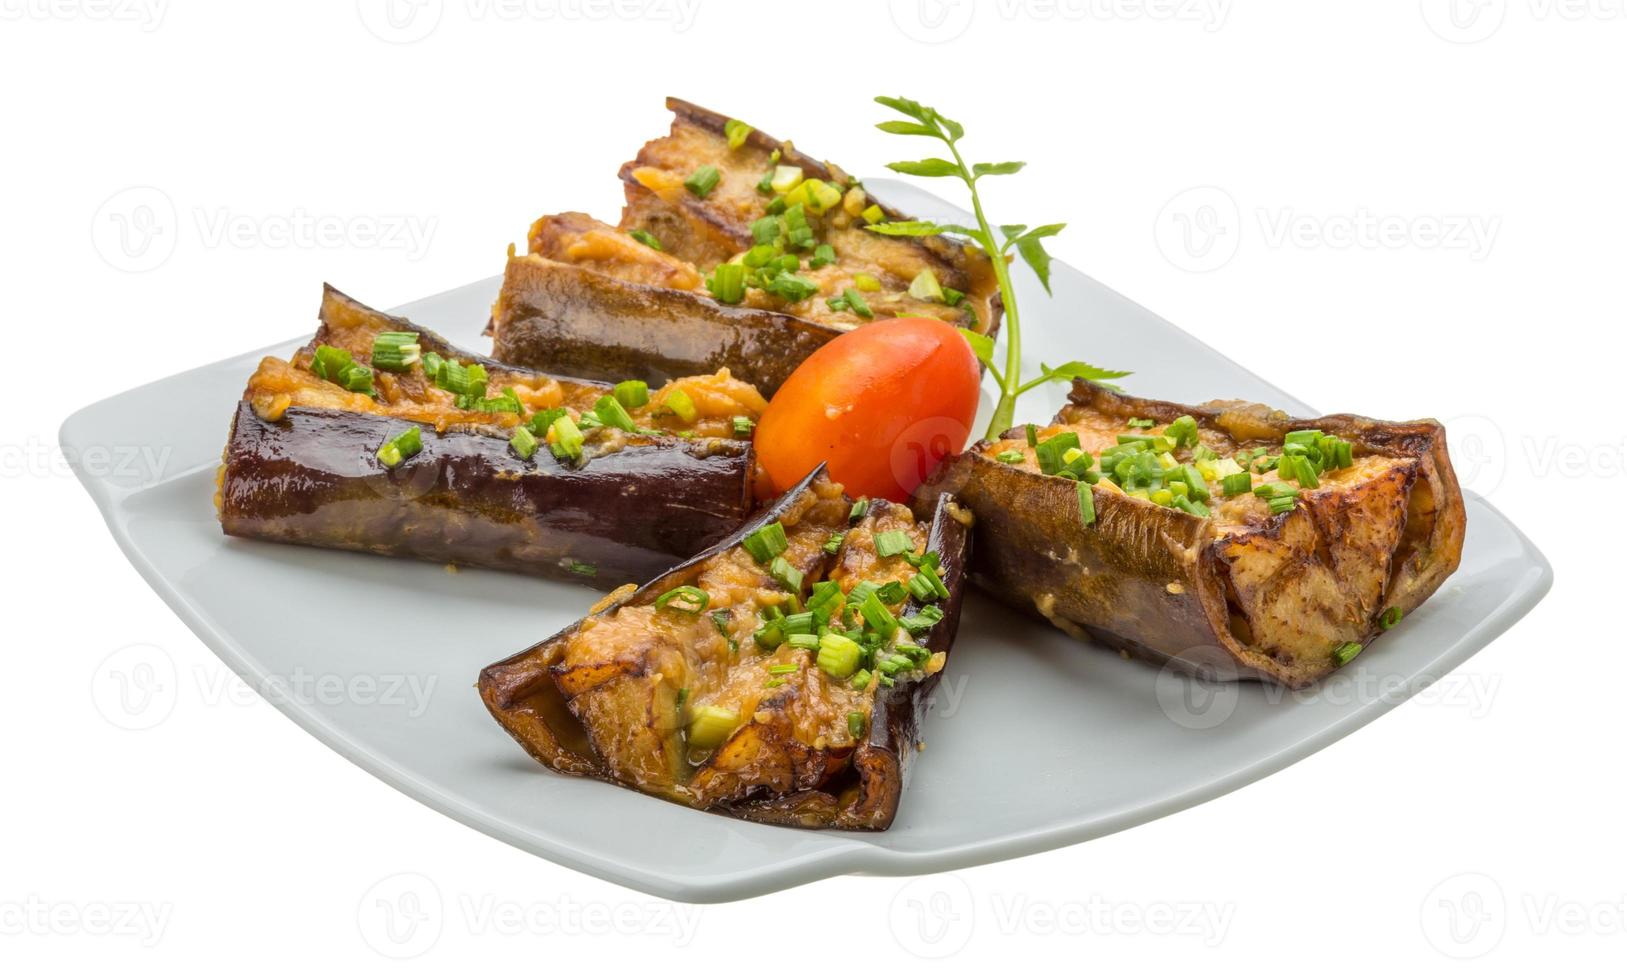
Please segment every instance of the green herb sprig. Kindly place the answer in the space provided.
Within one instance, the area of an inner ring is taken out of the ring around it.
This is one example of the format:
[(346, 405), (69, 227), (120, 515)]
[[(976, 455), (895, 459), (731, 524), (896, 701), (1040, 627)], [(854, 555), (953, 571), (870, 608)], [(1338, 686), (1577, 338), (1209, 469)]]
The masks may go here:
[(978, 190), (980, 178), (1016, 174), (1026, 165), (1016, 161), (966, 164), (957, 145), (964, 135), (964, 126), (932, 109), (908, 98), (880, 96), (874, 100), (907, 118), (877, 123), (877, 128), (889, 134), (930, 137), (944, 143), (952, 159), (934, 157), (886, 164), (894, 172), (921, 177), (957, 177), (967, 185), (977, 223), (976, 228), (920, 220), (871, 223), (867, 230), (896, 237), (922, 237), (940, 234), (961, 235), (973, 241), (990, 256), (1004, 304), (1006, 349), (1004, 368), (994, 364), (994, 340), (971, 330), (962, 330), (978, 359), (987, 366), (999, 385), (1000, 395), (985, 438), (995, 439), (1013, 424), (1018, 396), (1046, 382), (1080, 379), (1099, 383), (1127, 376), (1131, 372), (1103, 369), (1080, 360), (1053, 367), (1041, 365), (1041, 375), (1026, 382), (1021, 380), (1021, 330), (1017, 298), (1011, 282), (1008, 260), (1013, 250), (1030, 266), (1049, 295), (1051, 259), (1042, 241), (1063, 231), (1064, 224), (998, 226), (998, 235), (987, 219)]

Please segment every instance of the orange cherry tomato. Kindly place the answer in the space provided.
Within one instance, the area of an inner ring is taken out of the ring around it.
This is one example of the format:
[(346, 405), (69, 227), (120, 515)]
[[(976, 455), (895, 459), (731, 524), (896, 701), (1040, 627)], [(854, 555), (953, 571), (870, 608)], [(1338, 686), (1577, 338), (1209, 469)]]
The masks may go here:
[(756, 454), (777, 492), (784, 492), (823, 460), (832, 479), (843, 484), (851, 496), (881, 497), (902, 503), (930, 475), (941, 459), (964, 448), (977, 409), (980, 377), (977, 361), (966, 340), (949, 324), (930, 318), (905, 318), (866, 324), (824, 345), (799, 366), (772, 398), (755, 431)]

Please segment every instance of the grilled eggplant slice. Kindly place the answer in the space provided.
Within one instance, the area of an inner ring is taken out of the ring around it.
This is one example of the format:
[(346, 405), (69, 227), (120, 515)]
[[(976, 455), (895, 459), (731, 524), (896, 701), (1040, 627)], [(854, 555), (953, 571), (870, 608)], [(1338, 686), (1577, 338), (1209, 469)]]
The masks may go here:
[[(930, 694), (938, 682), (958, 623), (971, 516), (946, 495), (931, 508), (930, 524), (916, 524), (908, 508), (880, 501), (856, 506), (819, 468), (730, 538), (636, 589), (630, 585), (606, 598), (589, 616), (553, 637), (480, 673), (479, 692), (495, 719), (541, 764), (560, 773), (591, 776), (691, 806), (775, 825), (884, 831), (894, 820)], [(833, 633), (816, 638), (814, 621), (826, 622)]]
[(1017, 609), (1037, 615), (1073, 635), (1193, 671), (1304, 687), (1343, 665), (1384, 629), (1425, 601), (1459, 565), (1465, 529), (1465, 504), (1448, 456), (1443, 427), (1433, 421), (1390, 423), (1349, 415), (1296, 420), (1256, 404), (1217, 402), (1195, 407), (1134, 398), (1079, 381), (1052, 425), (980, 443), (940, 468), (916, 503), (923, 510), (940, 492), (952, 492), (978, 516), (973, 582)]
[[(635, 376), (652, 383), (726, 367), (770, 396), (807, 355), (839, 334), (878, 317), (929, 316), (994, 335), (1000, 315), (998, 287), (987, 255), (944, 237), (894, 238), (863, 230), (866, 224), (906, 217), (872, 200), (850, 176), (754, 129), (731, 148), (726, 117), (676, 99), (666, 101), (676, 117), (669, 135), (650, 142), (621, 171), (628, 200), (618, 227), (575, 213), (544, 216), (530, 229), (527, 255), (511, 256), (491, 324), (497, 358), (512, 363), (606, 381)], [(706, 282), (720, 264), (745, 271), (738, 296)], [(804, 184), (783, 194), (760, 188), (776, 168), (799, 175)], [(799, 260), (789, 279), (775, 279), (768, 255)], [(700, 194), (693, 177), (715, 171), (716, 183)], [(761, 228), (772, 207), (783, 217), (778, 230)], [(803, 218), (811, 239), (790, 233)]]
[[(607, 395), (619, 406), (610, 386), (524, 371), (458, 350), (430, 331), (374, 310), (326, 286), (317, 335), (289, 361), (266, 357), (250, 380), (238, 407), (220, 473), (217, 509), (226, 534), (611, 584), (653, 574), (725, 537), (751, 513), (754, 461), (749, 443), (735, 437), (736, 418), (754, 419), (765, 405), (759, 393), (726, 373), (675, 381), (616, 419), (635, 430), (591, 424)], [(392, 333), (415, 334), (418, 348), (398, 371), (375, 363), (375, 341)], [(379, 457), (385, 445), (415, 427), (422, 450), (388, 464)], [(441, 360), (461, 367), (463, 395), (444, 389), (425, 369)], [(553, 414), (574, 422), (581, 443), (573, 455), (556, 440), (566, 426), (541, 425)]]

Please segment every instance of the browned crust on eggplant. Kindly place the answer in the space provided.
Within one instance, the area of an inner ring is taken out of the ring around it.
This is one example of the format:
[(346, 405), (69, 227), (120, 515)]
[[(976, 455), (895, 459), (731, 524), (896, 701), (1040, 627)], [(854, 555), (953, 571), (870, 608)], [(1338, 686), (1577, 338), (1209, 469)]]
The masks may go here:
[[(722, 304), (699, 292), (626, 281), (570, 263), (533, 254), (509, 258), (502, 290), (488, 328), (498, 361), (604, 382), (638, 378), (656, 385), (680, 376), (712, 372), (725, 367), (769, 397), (813, 351), (849, 330), (783, 312)], [(674, 254), (709, 267), (751, 244), (748, 229), (715, 213), (703, 199), (673, 205), (642, 186), (633, 176), (648, 152), (648, 146), (621, 170), (628, 201), (622, 225), (653, 230)], [(1002, 302), (997, 288), (976, 289), (963, 245), (941, 235), (893, 242), (916, 251), (937, 270), (941, 284), (975, 295), (987, 294), (987, 316), (976, 328), (992, 337), (998, 333)], [(786, 161), (802, 167), (808, 175), (830, 180), (838, 175), (832, 167), (754, 129), (747, 144), (767, 152), (780, 148)], [(675, 113), (673, 132), (687, 124), (721, 134), (728, 117), (670, 97), (666, 106)], [(874, 201), (892, 221), (906, 217), (882, 202)]]
[[(920, 726), (941, 671), (891, 689), (877, 688), (868, 731), (852, 755), (850, 765), (833, 781), (823, 777), (842, 758), (827, 751), (792, 760), (790, 785), (780, 795), (755, 796), (716, 807), (715, 811), (754, 821), (790, 826), (852, 830), (886, 830), (896, 817), (911, 759), (917, 750)], [(583, 620), (516, 655), (482, 670), (477, 687), (484, 703), (498, 723), (538, 762), (561, 774), (587, 776), (635, 789), (640, 788), (616, 777), (598, 757), (581, 722), (572, 713), (552, 669), (551, 652), (582, 627)], [(945, 616), (920, 643), (934, 650), (949, 651), (957, 628), (971, 541), (964, 521), (970, 518), (945, 494), (935, 507), (926, 546), (943, 556), (941, 575), (951, 596), (941, 604)], [(689, 572), (710, 558), (738, 545), (749, 533), (780, 518), (823, 473), (823, 465), (728, 538), (641, 586), (592, 611), (590, 617), (611, 615), (622, 606), (647, 602), (686, 580)], [(748, 726), (754, 738), (773, 739), (770, 726)], [(919, 611), (913, 601), (905, 613)]]
[[(1228, 566), (1240, 549), (1288, 546), (1285, 535), (1311, 536), (1317, 562), (1335, 561), (1340, 529), (1369, 518), (1356, 495), (1329, 494), (1241, 533), (1214, 540), (1209, 520), (1098, 489), (1094, 494), (1096, 521), (1088, 527), (1080, 521), (1076, 483), (1000, 463), (981, 452), (982, 443), (942, 465), (922, 494), (952, 493), (978, 516), (972, 581), (1006, 604), (1040, 618), (1079, 638), (1092, 637), (1110, 648), (1190, 670), (1305, 687), (1339, 667), (1333, 657), (1284, 659), (1253, 648), (1234, 626)], [(1407, 613), (1421, 605), (1459, 565), (1466, 521), (1463, 497), (1448, 456), (1444, 428), (1431, 420), (1395, 424), (1347, 414), (1299, 420), (1254, 404), (1224, 403), (1191, 406), (1124, 395), (1080, 381), (1056, 420), (1064, 424), (1078, 408), (1166, 423), (1187, 414), (1238, 439), (1279, 439), (1289, 431), (1315, 428), (1350, 441), (1358, 452), (1396, 457), (1406, 462), (1386, 478), (1405, 485), (1381, 490), (1405, 493), (1406, 517), (1394, 543), (1380, 597), (1352, 640), (1365, 644), (1380, 632), (1379, 616), (1391, 606)], [(1306, 568), (1296, 565), (1276, 587), (1285, 588)]]
[[(237, 408), (219, 476), (219, 519), (228, 535), (505, 570), (586, 583), (613, 582), (648, 576), (726, 536), (751, 512), (754, 457), (749, 443), (726, 439), (693, 440), (628, 434), (619, 447), (573, 466), (559, 462), (543, 448), (529, 461), (521, 461), (508, 446), (509, 431), (486, 425), (421, 426), (423, 450), (397, 467), (387, 469), (375, 458), (378, 447), (413, 423), (400, 418), (326, 408), (290, 407), (274, 420), (263, 419), (246, 399)], [(331, 338), (340, 318), (372, 318), (381, 329), (418, 331), (424, 350), (487, 366), (495, 379), (518, 369), (459, 350), (431, 331), (370, 309), (327, 286), (323, 328), (305, 350)]]

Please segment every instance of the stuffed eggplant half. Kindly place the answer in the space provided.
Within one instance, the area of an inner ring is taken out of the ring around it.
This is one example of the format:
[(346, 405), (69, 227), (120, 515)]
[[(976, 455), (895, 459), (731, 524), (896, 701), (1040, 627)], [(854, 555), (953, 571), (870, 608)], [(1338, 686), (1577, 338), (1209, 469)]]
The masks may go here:
[(1388, 423), (1349, 415), (1297, 420), (1259, 405), (1221, 402), (1194, 407), (1124, 396), (1080, 381), (1052, 424), (1013, 429), (1000, 440), (982, 442), (940, 468), (916, 506), (928, 508), (938, 492), (951, 491), (978, 515), (973, 581), (1009, 605), (1033, 613), (1080, 639), (1089, 635), (1116, 649), (1222, 677), (1264, 679), (1302, 688), (1350, 661), (1373, 639), (1427, 599), (1459, 564), (1465, 529), (1465, 505), (1448, 456), (1444, 431), (1437, 422)]
[(675, 380), (655, 391), (641, 381), (611, 386), (525, 371), (459, 351), (432, 332), (366, 307), (327, 286), (317, 335), (288, 361), (267, 356), (251, 377), (235, 415), (219, 476), (217, 510), (226, 534), (612, 584), (653, 574), (723, 538), (751, 514), (754, 464), (748, 434), (765, 403), (756, 390), (726, 372)]
[(670, 135), (650, 142), (621, 171), (627, 203), (617, 227), (578, 213), (544, 216), (530, 230), (527, 255), (511, 255), (491, 324), (497, 358), (515, 364), (610, 381), (632, 376), (652, 383), (727, 367), (769, 396), (813, 350), (844, 332), (874, 319), (922, 315), (993, 335), (1001, 309), (992, 265), (982, 252), (941, 237), (896, 238), (866, 230), (866, 226), (905, 217), (873, 200), (854, 178), (748, 126), (677, 99), (666, 102), (676, 116)]
[(627, 586), (609, 596), (584, 619), (557, 635), (482, 672), (478, 690), (494, 717), (538, 762), (560, 773), (591, 776), (694, 807), (777, 825), (884, 831), (895, 818), (928, 696), (941, 676), (958, 622), (971, 516), (946, 495), (931, 505), (929, 523), (917, 524), (906, 507), (881, 501), (852, 501), (819, 468), (729, 539), (638, 588)]

